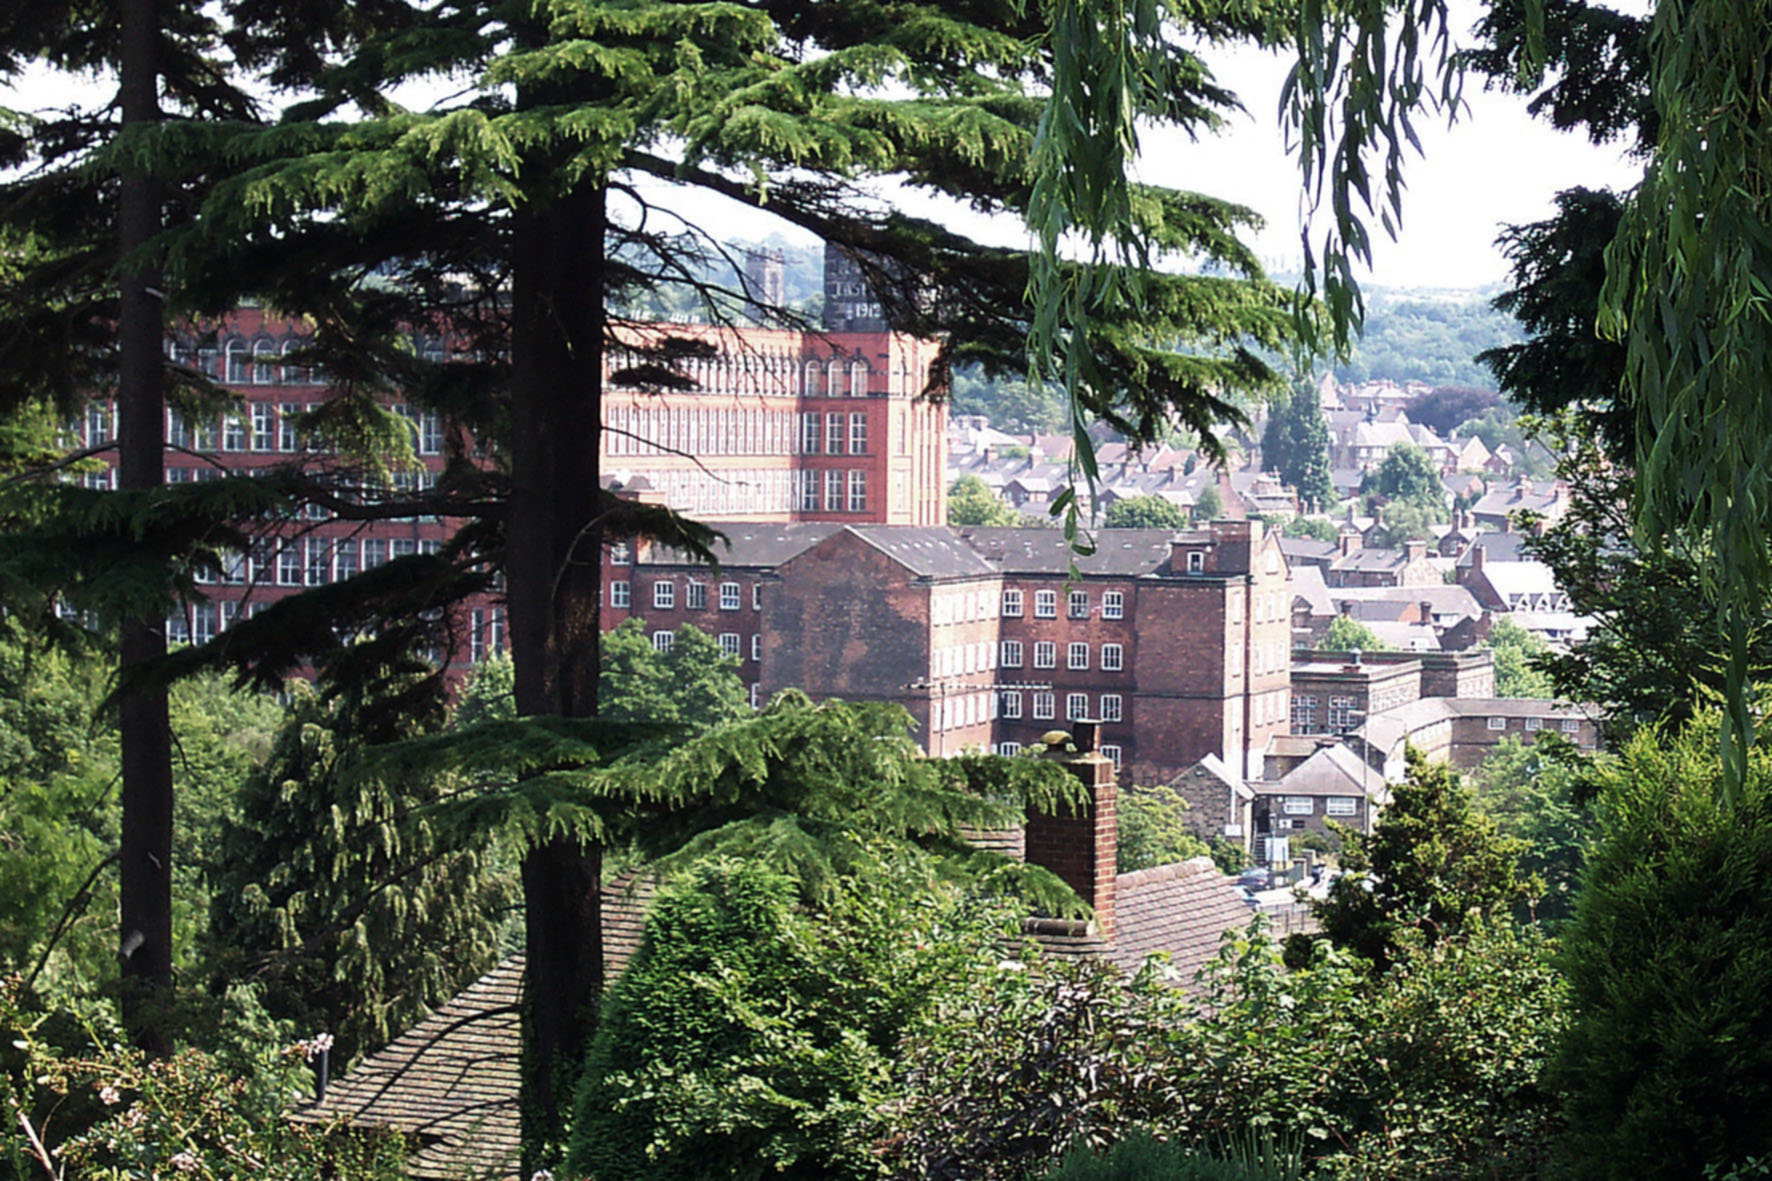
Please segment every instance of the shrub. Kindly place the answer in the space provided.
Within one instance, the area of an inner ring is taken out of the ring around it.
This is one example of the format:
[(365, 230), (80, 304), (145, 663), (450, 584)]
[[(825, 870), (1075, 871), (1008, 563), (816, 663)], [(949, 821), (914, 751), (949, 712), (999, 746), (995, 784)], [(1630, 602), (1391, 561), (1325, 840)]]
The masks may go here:
[(1078, 1147), (1065, 1155), (1059, 1163), (1043, 1175), (1043, 1181), (1289, 1181), (1297, 1175), (1294, 1168), (1248, 1164), (1157, 1139), (1146, 1133), (1136, 1133), (1102, 1153)]
[(1562, 1151), (1572, 1176), (1607, 1177), (1623, 1164), (1644, 1176), (1698, 1176), (1708, 1164), (1727, 1169), (1772, 1152), (1772, 775), (1772, 755), (1762, 743), (1751, 755), (1742, 801), (1732, 810), (1719, 803), (1717, 722), (1715, 714), (1696, 720), (1675, 737), (1650, 729), (1638, 733), (1600, 778), (1598, 833), (1560, 960), (1572, 989), (1573, 1017), (1554, 1072), (1566, 1096), (1567, 1126)]

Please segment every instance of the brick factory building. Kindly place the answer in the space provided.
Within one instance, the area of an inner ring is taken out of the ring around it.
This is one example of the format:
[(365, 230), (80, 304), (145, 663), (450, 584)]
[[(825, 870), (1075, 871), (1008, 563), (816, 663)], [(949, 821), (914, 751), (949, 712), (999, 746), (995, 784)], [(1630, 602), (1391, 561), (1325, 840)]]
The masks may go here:
[(662, 547), (613, 547), (605, 574), (605, 625), (639, 616), (659, 647), (672, 643), (677, 628), (689, 623), (719, 638), (758, 703), (780, 688), (799, 687), (816, 697), (894, 701), (909, 710), (931, 755), (986, 748), (1013, 753), (1077, 719), (1099, 719), (1101, 751), (1138, 782), (1159, 781), (1213, 754), (1244, 776), (1260, 778), (1262, 751), (1288, 727), (1290, 638), (1287, 568), (1276, 541), (1258, 522), (1226, 521), (1198, 531), (1102, 530), (1093, 555), (1073, 555), (1055, 529), (898, 527), (828, 523), (720, 524), (730, 543), (717, 572)]

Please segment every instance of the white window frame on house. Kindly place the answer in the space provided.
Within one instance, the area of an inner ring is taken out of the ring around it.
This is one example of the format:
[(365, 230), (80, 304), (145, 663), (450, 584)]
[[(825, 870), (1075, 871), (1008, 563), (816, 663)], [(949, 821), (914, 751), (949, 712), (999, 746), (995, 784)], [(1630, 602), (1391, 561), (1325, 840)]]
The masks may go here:
[(1017, 690), (1001, 690), (999, 694), (999, 712), (1001, 717), (1006, 720), (1019, 720), (1022, 716), (1022, 693)]
[(1490, 731), (1505, 731), (1507, 728), (1507, 718), (1504, 716), (1496, 716), (1492, 715), (1487, 718), (1487, 729)]
[(1561, 720), (1560, 728), (1563, 733), (1574, 734), (1578, 734), (1580, 730), (1580, 720), (1575, 718), (1567, 718)]
[(1352, 728), (1357, 708), (1358, 698), (1351, 696), (1330, 696), (1327, 705), (1326, 723), (1328, 730), (1334, 733), (1344, 733)]
[(675, 585), (673, 581), (667, 579), (654, 582), (652, 589), (652, 607), (657, 610), (671, 610), (675, 608)]
[(760, 708), (760, 700), (761, 696), (759, 683), (752, 683), (748, 689), (750, 707), (754, 710)]
[(1056, 701), (1055, 694), (1051, 691), (1042, 690), (1033, 692), (1032, 711), (1032, 717), (1036, 720), (1050, 720), (1054, 718)]
[(1089, 645), (1085, 642), (1072, 642), (1067, 645), (1067, 669), (1075, 671), (1086, 671), (1089, 667)]
[(719, 609), (723, 611), (738, 611), (741, 607), (741, 588), (738, 582), (721, 582), (719, 590)]
[(1107, 758), (1116, 769), (1120, 768), (1122, 764), (1122, 747), (1117, 744), (1102, 744), (1099, 749), (1103, 757)]
[(675, 634), (673, 630), (656, 630), (651, 635), (652, 648), (657, 652), (666, 653), (671, 651), (674, 645)]
[(750, 661), (755, 662), (760, 661), (762, 652), (762, 637), (761, 633), (753, 633), (750, 638)]
[(739, 658), (741, 654), (741, 648), (742, 642), (739, 634), (727, 632), (719, 634), (719, 644), (724, 655), (735, 658)]
[(1528, 731), (1537, 731), (1541, 730), (1545, 719), (1539, 716), (1530, 716), (1525, 719), (1524, 729)]
[(1000, 645), (1000, 662), (1002, 667), (1017, 669), (1022, 668), (1023, 656), (1023, 646), (1021, 641), (1015, 640), (1003, 640)]
[(851, 469), (848, 473), (848, 511), (852, 513), (865, 513), (868, 507), (867, 500), (867, 471), (863, 469)]
[(868, 451), (868, 415), (864, 412), (852, 412), (849, 416), (849, 453), (853, 455), (866, 455)]
[(1045, 589), (1035, 591), (1034, 606), (1034, 617), (1044, 619), (1055, 619), (1057, 615), (1057, 594), (1055, 590)]
[(1021, 618), (1023, 611), (1023, 591), (1018, 588), (1004, 588), (1002, 595), (1002, 616), (1006, 618)]
[(1076, 590), (1069, 592), (1067, 599), (1067, 618), (1074, 619), (1088, 619), (1090, 612), (1088, 592), (1083, 590)]
[(1019, 742), (1007, 741), (996, 745), (995, 751), (999, 756), (1011, 757), (1019, 755), (1023, 748)]
[(832, 468), (824, 471), (824, 512), (834, 512), (843, 511), (844, 471)]
[(762, 605), (762, 583), (752, 583), (751, 605), (753, 610), (760, 610)]
[(1204, 554), (1198, 550), (1187, 553), (1186, 560), (1186, 573), (1204, 573)]
[(1074, 721), (1087, 719), (1089, 713), (1088, 706), (1089, 698), (1087, 693), (1067, 693), (1066, 716), (1066, 721)]
[(1102, 694), (1100, 700), (1100, 720), (1104, 722), (1119, 722), (1123, 720), (1123, 699), (1121, 694)]
[(280, 586), (299, 586), (303, 584), (304, 570), (303, 556), (299, 544), (292, 539), (286, 542), (277, 555), (276, 584)]
[(707, 583), (691, 580), (686, 583), (685, 610), (701, 610), (706, 608), (707, 590)]
[(247, 450), (248, 437), (245, 419), (237, 414), (229, 414), (224, 417), (222, 436), (222, 451), (233, 453), (243, 452)]
[(805, 455), (816, 455), (820, 453), (821, 428), (822, 424), (821, 415), (814, 413), (801, 413), (801, 427), (800, 452)]
[(1038, 641), (1034, 643), (1033, 654), (1033, 667), (1037, 669), (1050, 669), (1056, 667), (1056, 643), (1052, 641)]
[(250, 412), (252, 426), (251, 449), (257, 452), (269, 452), (275, 449), (275, 407), (269, 402), (256, 402), (251, 405)]
[(1119, 591), (1105, 591), (1102, 596), (1101, 617), (1105, 620), (1119, 620), (1124, 618), (1124, 593)]
[(845, 453), (845, 440), (843, 414), (839, 412), (828, 412), (825, 417), (825, 433), (826, 453), (832, 455), (840, 455)]
[(1291, 697), (1291, 722), (1294, 733), (1311, 733), (1316, 726), (1317, 700), (1316, 695), (1301, 694)]
[(1306, 816), (1315, 814), (1315, 802), (1314, 797), (1306, 796), (1283, 796), (1282, 801), (1282, 810), (1285, 815), (1297, 816), (1302, 815)]
[(282, 453), (295, 453), (299, 448), (299, 435), (294, 419), (305, 411), (303, 405), (298, 403), (281, 403), (278, 409), (277, 450)]
[(1325, 815), (1332, 817), (1351, 817), (1358, 814), (1358, 797), (1329, 796), (1325, 801)]
[(1101, 653), (1101, 671), (1123, 671), (1124, 665), (1124, 652), (1123, 645), (1116, 643), (1103, 643)]
[(628, 609), (631, 605), (631, 584), (626, 580), (613, 580), (610, 585), (610, 603), (613, 608)]

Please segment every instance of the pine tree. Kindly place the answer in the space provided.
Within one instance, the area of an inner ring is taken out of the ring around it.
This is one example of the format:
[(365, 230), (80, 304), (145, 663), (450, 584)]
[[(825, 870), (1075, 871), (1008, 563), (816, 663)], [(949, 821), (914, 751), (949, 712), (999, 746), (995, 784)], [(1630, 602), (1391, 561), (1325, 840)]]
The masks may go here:
[(1295, 382), (1289, 395), (1274, 406), (1263, 432), (1262, 453), (1264, 467), (1295, 489), (1302, 504), (1316, 511), (1334, 501), (1334, 489), (1330, 478), (1328, 426), (1323, 417), (1316, 385), (1307, 381)]

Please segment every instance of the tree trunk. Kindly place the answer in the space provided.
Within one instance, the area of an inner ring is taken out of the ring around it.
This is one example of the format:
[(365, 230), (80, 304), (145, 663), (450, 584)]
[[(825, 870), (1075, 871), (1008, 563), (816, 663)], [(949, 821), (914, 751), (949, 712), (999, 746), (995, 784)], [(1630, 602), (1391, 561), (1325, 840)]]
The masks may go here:
[[(599, 478), (598, 441), (603, 349), (603, 281), (606, 192), (600, 185), (588, 183), (565, 195), (515, 213), (512, 300), (512, 482), (507, 532), (506, 571), (517, 711), (523, 715), (593, 716), (596, 712), (601, 539), (597, 521)], [(523, 1174), (557, 1164), (563, 1105), (572, 1102), (604, 983), (600, 902), (601, 850), (559, 837), (529, 852), (524, 861), (527, 979), (523, 1020)]]
[[(121, 1014), (135, 1043), (158, 1054), (168, 1049), (172, 984), (172, 915), (171, 903), (173, 792), (167, 698), (164, 690), (128, 696), (120, 701), (122, 804), (119, 882), (120, 898)], [(164, 325), (157, 269), (132, 263), (128, 257), (160, 232), (162, 215), (159, 185), (151, 175), (131, 169), (122, 174), (119, 201), (120, 300), (118, 350), (118, 488), (128, 491), (151, 489), (163, 483), (164, 409), (162, 390)], [(158, 123), (158, 24), (155, 0), (121, 0), (121, 110), (124, 129)], [(120, 666), (124, 670), (165, 656), (162, 620), (132, 618), (121, 621)]]

